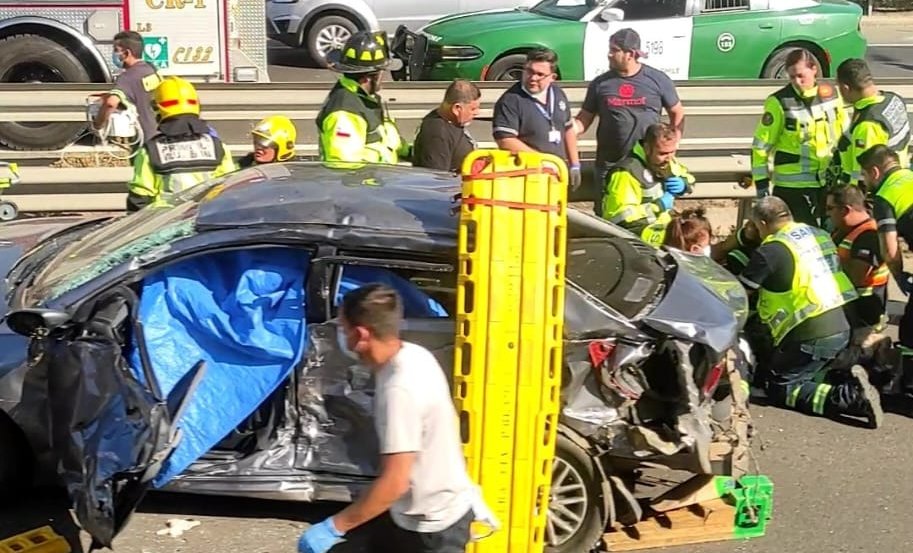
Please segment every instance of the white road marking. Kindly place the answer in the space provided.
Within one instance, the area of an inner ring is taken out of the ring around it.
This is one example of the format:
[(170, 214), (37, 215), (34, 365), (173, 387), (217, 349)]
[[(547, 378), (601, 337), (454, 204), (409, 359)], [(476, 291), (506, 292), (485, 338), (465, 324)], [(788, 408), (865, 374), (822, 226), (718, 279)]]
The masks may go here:
[(875, 44), (868, 44), (868, 47), (885, 48), (900, 48), (913, 47), (913, 43), (877, 43)]

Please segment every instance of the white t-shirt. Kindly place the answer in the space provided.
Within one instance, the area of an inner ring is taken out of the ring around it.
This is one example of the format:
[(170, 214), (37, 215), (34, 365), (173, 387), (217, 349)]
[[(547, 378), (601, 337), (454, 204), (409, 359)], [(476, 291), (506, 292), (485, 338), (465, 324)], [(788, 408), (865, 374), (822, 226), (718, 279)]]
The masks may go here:
[(445, 374), (434, 356), (426, 348), (404, 341), (401, 350), (376, 376), (375, 407), (375, 423), (379, 438), (381, 454), (412, 452), (417, 454), (411, 473), (409, 490), (393, 504), (390, 510), (391, 518), (399, 527), (416, 532), (438, 532), (450, 527), (470, 510), (474, 490), (466, 471), (459, 434), (458, 421)]

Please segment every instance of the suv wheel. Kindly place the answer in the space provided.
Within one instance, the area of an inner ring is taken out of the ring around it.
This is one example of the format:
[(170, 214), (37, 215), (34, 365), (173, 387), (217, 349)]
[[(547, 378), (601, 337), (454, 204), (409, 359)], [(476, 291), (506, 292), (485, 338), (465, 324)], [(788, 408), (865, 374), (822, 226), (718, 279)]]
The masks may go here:
[(358, 26), (348, 18), (336, 15), (319, 17), (310, 27), (306, 39), (306, 45), (309, 55), (313, 61), (323, 67), (327, 65), (326, 58), (327, 54), (334, 49), (341, 49), (349, 38), (358, 30)]
[(593, 465), (596, 461), (581, 447), (559, 432), (557, 436), (555, 458), (553, 463), (552, 480), (545, 533), (546, 553), (577, 553), (590, 551), (595, 545), (604, 532), (605, 515), (598, 469)]

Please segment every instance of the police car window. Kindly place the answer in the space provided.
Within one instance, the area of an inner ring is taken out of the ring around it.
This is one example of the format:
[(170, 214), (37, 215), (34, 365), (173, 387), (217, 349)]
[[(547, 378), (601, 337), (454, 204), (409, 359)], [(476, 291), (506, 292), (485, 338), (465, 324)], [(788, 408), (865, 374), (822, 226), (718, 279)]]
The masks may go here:
[(624, 11), (624, 20), (639, 20), (668, 18), (684, 16), (687, 4), (687, 0), (620, 0), (611, 6)]
[(579, 20), (598, 6), (598, 0), (545, 0), (530, 8), (530, 12), (549, 17), (567, 20)]

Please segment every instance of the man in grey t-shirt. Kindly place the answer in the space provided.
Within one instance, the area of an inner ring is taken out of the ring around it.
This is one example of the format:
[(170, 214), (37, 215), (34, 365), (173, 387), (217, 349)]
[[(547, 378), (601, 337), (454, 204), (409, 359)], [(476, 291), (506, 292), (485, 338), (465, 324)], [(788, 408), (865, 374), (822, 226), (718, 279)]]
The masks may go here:
[(297, 550), (302, 553), (325, 553), (347, 532), (368, 522), (389, 510), (394, 530), (389, 550), (399, 553), (464, 553), (470, 538), (470, 525), (476, 515), (483, 521), (490, 512), (480, 506), (480, 495), (466, 472), (456, 413), (445, 374), (433, 355), (421, 346), (400, 340), (399, 333), (403, 312), (402, 301), (395, 290), (383, 284), (368, 284), (345, 295), (340, 312), (339, 345), (341, 350), (371, 369), (375, 376), (375, 422), (381, 453), (380, 473), (368, 490), (351, 505), (303, 532)]
[(598, 115), (596, 165), (596, 182), (599, 187), (604, 185), (606, 175), (610, 167), (630, 154), (635, 144), (642, 139), (647, 128), (659, 121), (663, 108), (668, 113), (671, 125), (681, 134), (684, 118), (684, 110), (672, 80), (663, 72), (640, 61), (643, 55), (639, 33), (627, 27), (618, 31), (611, 36), (609, 46), (610, 70), (589, 83), (583, 106), (576, 118), (575, 127), (579, 135), (584, 133)]
[(115, 34), (112, 61), (116, 67), (121, 67), (125, 69), (115, 80), (115, 86), (104, 99), (104, 103), (94, 122), (95, 129), (101, 129), (106, 125), (111, 113), (122, 105), (128, 103), (135, 107), (144, 142), (155, 134), (157, 126), (151, 104), (151, 94), (162, 80), (154, 68), (142, 59), (144, 46), (142, 36), (133, 31), (123, 31)]

